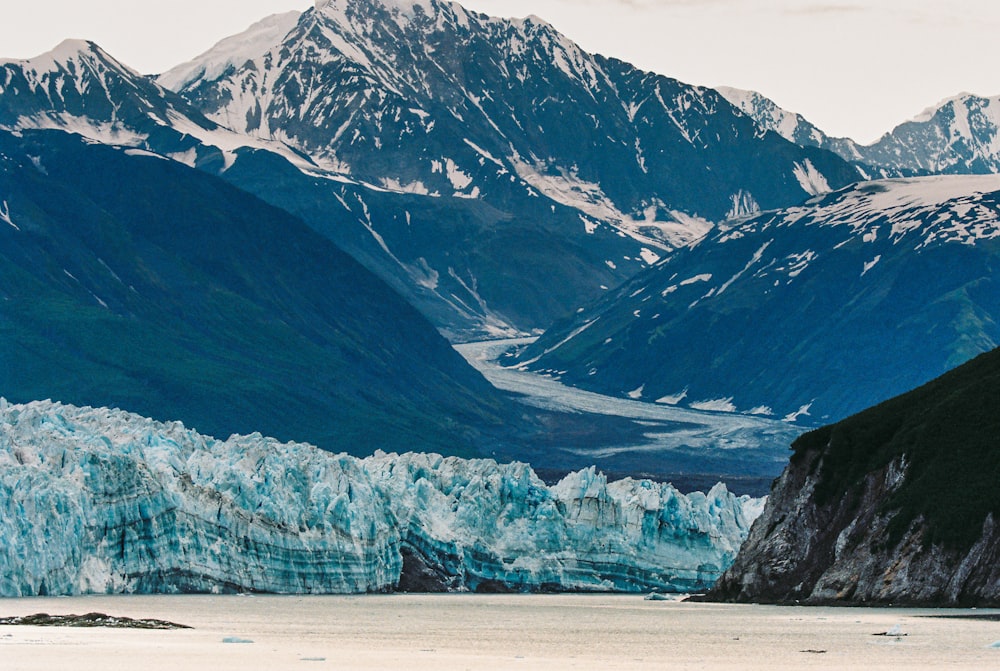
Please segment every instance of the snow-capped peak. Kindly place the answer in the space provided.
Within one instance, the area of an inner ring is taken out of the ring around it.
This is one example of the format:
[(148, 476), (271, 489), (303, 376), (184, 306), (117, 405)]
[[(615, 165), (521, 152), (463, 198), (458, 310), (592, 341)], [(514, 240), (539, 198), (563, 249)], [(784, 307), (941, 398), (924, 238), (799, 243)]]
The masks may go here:
[(98, 61), (103, 63), (107, 66), (138, 77), (138, 73), (111, 56), (93, 41), (79, 39), (66, 39), (61, 42), (50, 51), (28, 59), (0, 59), (0, 67), (8, 65), (15, 65), (27, 72), (33, 72), (38, 76), (68, 69), (70, 63), (91, 62)]
[[(436, 15), (441, 5), (437, 0), (366, 0), (370, 6), (379, 6), (393, 15), (411, 19), (418, 15), (418, 11), (427, 17)], [(358, 10), (361, 3), (354, 0), (315, 0), (315, 10), (329, 15), (342, 15), (347, 13), (349, 7), (354, 11)], [(457, 13), (460, 8), (456, 3), (444, 3), (452, 6), (453, 10)]]
[(913, 117), (910, 121), (917, 123), (925, 123), (931, 121), (937, 113), (944, 108), (959, 102), (965, 101), (970, 98), (976, 98), (980, 97), (968, 92), (963, 92), (946, 98), (933, 105), (926, 108), (920, 113)]
[[(401, 11), (410, 15), (414, 14), (417, 6), (419, 6), (427, 13), (432, 12), (435, 4), (434, 0), (367, 0), (372, 4), (378, 4), (388, 9), (396, 9)], [(336, 11), (343, 11), (350, 4), (360, 4), (354, 0), (316, 0), (314, 8), (318, 11), (323, 11), (329, 9)]]
[(757, 92), (719, 85), (715, 90), (734, 106), (755, 121), (762, 130), (774, 131), (786, 139), (801, 145), (822, 146), (826, 136), (800, 115), (782, 108), (773, 101)]
[(181, 89), (190, 82), (198, 78), (212, 79), (219, 78), (229, 67), (237, 67), (266, 53), (283, 39), (295, 26), (301, 16), (301, 12), (291, 11), (269, 16), (255, 23), (242, 33), (223, 39), (206, 52), (191, 60), (174, 67), (157, 78), (157, 82), (165, 88), (176, 91)]

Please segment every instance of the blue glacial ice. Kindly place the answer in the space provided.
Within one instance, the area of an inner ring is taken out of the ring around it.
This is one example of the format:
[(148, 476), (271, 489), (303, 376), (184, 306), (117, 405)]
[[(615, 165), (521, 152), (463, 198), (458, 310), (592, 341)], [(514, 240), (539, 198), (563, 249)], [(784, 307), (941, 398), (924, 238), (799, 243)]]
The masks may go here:
[(179, 423), (163, 423), (109, 408), (80, 408), (46, 401), (12, 406), (0, 398), (0, 596), (52, 594), (196, 592), (359, 593), (412, 589), (534, 591), (541, 590), (695, 591), (706, 588), (728, 567), (762, 507), (762, 500), (734, 496), (720, 483), (706, 493), (681, 494), (670, 485), (629, 479), (611, 482), (593, 468), (574, 472), (550, 488), (526, 464), (452, 458), (429, 454), (378, 454), (364, 459), (330, 454), (307, 444), (283, 443), (255, 434), (219, 440), (198, 434)]

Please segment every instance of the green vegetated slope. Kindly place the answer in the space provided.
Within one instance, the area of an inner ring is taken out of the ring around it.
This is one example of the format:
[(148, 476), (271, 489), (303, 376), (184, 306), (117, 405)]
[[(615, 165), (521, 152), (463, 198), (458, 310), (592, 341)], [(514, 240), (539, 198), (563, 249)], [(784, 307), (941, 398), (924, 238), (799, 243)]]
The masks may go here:
[(940, 606), (997, 606), (1000, 602), (1000, 495), (996, 487), (1000, 473), (1000, 349), (995, 349), (916, 389), (835, 424), (805, 434), (795, 442), (791, 462), (774, 484), (762, 515), (756, 521), (735, 562), (707, 595), (708, 600), (825, 604)]
[(823, 450), (815, 496), (820, 506), (842, 496), (857, 496), (863, 477), (902, 456), (907, 467), (906, 485), (893, 492), (882, 504), (885, 511), (898, 511), (889, 526), (888, 546), (895, 545), (918, 517), (925, 518), (930, 532), (924, 538), (925, 543), (941, 543), (957, 549), (967, 549), (979, 538), (986, 515), (1000, 516), (1000, 406), (1000, 350), (993, 350), (913, 391), (890, 400), (840, 422), (803, 435), (794, 443), (793, 463), (805, 459), (810, 450)]
[(61, 131), (0, 134), (0, 189), (4, 221), (0, 221), (0, 393), (15, 402), (48, 398), (81, 405), (115, 406), (152, 417), (180, 420), (212, 436), (255, 431), (286, 440), (310, 441), (328, 449), (368, 454), (376, 448), (475, 454), (494, 429), (511, 420), (507, 402), (459, 357), (422, 316), (360, 265), (294, 217), (201, 172), (140, 152), (91, 144)]

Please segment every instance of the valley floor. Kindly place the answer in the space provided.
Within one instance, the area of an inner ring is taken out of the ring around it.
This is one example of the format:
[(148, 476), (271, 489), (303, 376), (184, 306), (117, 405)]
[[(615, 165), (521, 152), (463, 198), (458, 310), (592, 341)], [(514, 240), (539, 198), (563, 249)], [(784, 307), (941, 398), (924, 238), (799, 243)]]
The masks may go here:
[(617, 421), (617, 427), (594, 431), (601, 439), (574, 440), (573, 428), (560, 437), (560, 427), (555, 427), (551, 450), (524, 457), (542, 476), (550, 468), (558, 470), (557, 464), (576, 464), (569, 469), (595, 464), (610, 474), (630, 474), (672, 481), (680, 490), (707, 489), (721, 479), (733, 492), (766, 495), (772, 479), (780, 473), (787, 461), (790, 443), (805, 429), (793, 424), (742, 414), (701, 411), (608, 396), (564, 385), (555, 378), (499, 365), (498, 360), (513, 348), (530, 343), (530, 338), (466, 343), (454, 347), (497, 388), (520, 395), (526, 404), (560, 415), (590, 418), (594, 426)]
[(647, 601), (638, 596), (560, 595), (399, 595), (343, 597), (264, 596), (137, 596), (16, 599), (0, 600), (0, 616), (97, 612), (136, 618), (157, 618), (188, 625), (193, 629), (166, 631), (0, 626), (0, 658), (6, 671), (69, 669), (84, 671), (134, 668), (138, 662), (145, 671), (324, 668), (349, 669), (645, 669), (870, 669), (993, 669), (1000, 664), (1000, 625), (984, 616), (998, 617), (998, 611), (956, 611), (786, 607)]

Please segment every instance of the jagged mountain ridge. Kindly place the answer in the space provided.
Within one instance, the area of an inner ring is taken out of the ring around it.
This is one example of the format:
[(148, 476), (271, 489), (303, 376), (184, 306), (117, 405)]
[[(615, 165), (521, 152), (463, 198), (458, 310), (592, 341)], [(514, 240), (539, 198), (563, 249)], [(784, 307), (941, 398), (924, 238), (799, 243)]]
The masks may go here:
[[(492, 18), (466, 11), (459, 4), (434, 0), (402, 3), (377, 0), (329, 0), (304, 13), (281, 44), (214, 79), (205, 79), (204, 68), (189, 64), (158, 79), (181, 92), (212, 119), (242, 132), (286, 141), (344, 172), (389, 189), (468, 196), (498, 167), (509, 184), (515, 174), (548, 195), (557, 190), (543, 181), (550, 178), (569, 186), (597, 186), (593, 194), (607, 201), (591, 203), (619, 216), (624, 229), (677, 245), (698, 236), (680, 231), (671, 235), (669, 216), (645, 223), (641, 216), (659, 195), (665, 215), (671, 208), (717, 221), (732, 210), (732, 197), (745, 189), (766, 207), (808, 193), (792, 174), (792, 154), (780, 143), (768, 146), (778, 167), (758, 166), (773, 182), (758, 194), (730, 170), (711, 177), (701, 173), (716, 160), (695, 157), (688, 175), (664, 175), (668, 166), (692, 161), (692, 149), (723, 151), (727, 143), (745, 144), (739, 135), (752, 130), (716, 92), (637, 70), (623, 62), (588, 54), (535, 16), (522, 20)], [(634, 178), (631, 186), (604, 173), (609, 163)], [(836, 181), (842, 166), (814, 154)], [(580, 151), (581, 137), (601, 151)], [(670, 187), (669, 179), (687, 180), (687, 188)], [(640, 215), (640, 224), (627, 221), (632, 214)]]
[[(69, 43), (38, 59), (5, 62), (7, 82), (27, 82), (3, 89), (16, 108), (0, 114), (0, 127), (60, 127), (100, 141), (142, 147), (212, 172), (299, 216), (382, 277), (455, 339), (537, 330), (678, 247), (699, 238), (719, 218), (764, 206), (797, 202), (811, 192), (854, 180), (856, 173), (827, 153), (799, 149), (776, 138), (755, 138), (755, 128), (714, 92), (638, 71), (621, 62), (588, 55), (542, 21), (490, 19), (449, 3), (387, 3), (351, 0), (269, 18), (159, 80), (183, 91), (193, 106), (142, 78), (87, 43)], [(86, 94), (85, 110), (50, 92), (72, 88)], [(141, 98), (136, 104), (117, 105), (118, 94)], [(102, 63), (98, 68), (69, 65), (89, 59)]]
[(1000, 343), (1000, 289), (996, 283), (1000, 247), (1000, 176), (943, 176), (860, 183), (786, 210), (765, 213), (737, 222), (630, 280), (608, 297), (555, 326), (514, 360), (521, 365), (560, 376), (564, 382), (600, 392), (692, 407), (770, 415), (812, 423), (839, 419), (918, 385)]
[(327, 449), (367, 454), (377, 448), (398, 449), (400, 445), (470, 455), (497, 438), (488, 434), (506, 423), (517, 427), (521, 415), (449, 346), (425, 319), (382, 282), (301, 221), (218, 179), (143, 150), (106, 147), (60, 131), (0, 132), (0, 262), (5, 280), (0, 290), (0, 327), (4, 344), (0, 359), (0, 383), (7, 397), (18, 402), (48, 397), (79, 404), (112, 406), (175, 418), (217, 435), (262, 430), (285, 439), (308, 440)]
[[(825, 153), (803, 153), (775, 138), (755, 138), (755, 128), (714, 92), (639, 71), (619, 61), (589, 55), (539, 19), (512, 20), (488, 18), (447, 2), (386, 3), (372, 1), (322, 2), (304, 13), (280, 44), (271, 46), (250, 39), (254, 49), (220, 47), (159, 77), (212, 119), (252, 135), (287, 142), (342, 178), (391, 192), (383, 195), (325, 183), (291, 197), (262, 188), (267, 176), (249, 177), (238, 183), (306, 218), (385, 276), (397, 274), (438, 294), (521, 329), (540, 327), (669, 252), (702, 236), (715, 220), (758, 207), (797, 202), (815, 190), (852, 181), (858, 174)], [(352, 230), (324, 222), (323, 215), (343, 200), (359, 215), (359, 197), (378, 218), (360, 212), (363, 225)], [(544, 237), (534, 247), (555, 245), (556, 253), (530, 250), (535, 230)], [(442, 210), (455, 211), (462, 227), (442, 223)], [(301, 202), (323, 203), (310, 212)], [(552, 286), (563, 294), (554, 300)]]
[(996, 528), (1000, 507), (994, 478), (1000, 459), (1000, 349), (982, 355), (922, 387), (797, 439), (792, 460), (773, 488), (762, 516), (757, 520), (735, 563), (709, 594), (709, 599), (748, 602), (822, 603), (936, 607), (949, 606), (997, 606), (1000, 602), (1000, 531)]
[(759, 93), (720, 86), (718, 91), (732, 103), (754, 119), (763, 129), (771, 130), (800, 145), (819, 147), (835, 152), (845, 159), (859, 165), (867, 175), (889, 177), (935, 174), (987, 174), (1000, 172), (1000, 97), (984, 97), (963, 93), (930, 107), (914, 118), (901, 124), (871, 144), (864, 145), (847, 138), (830, 137), (800, 115), (784, 110)]

